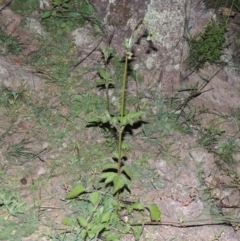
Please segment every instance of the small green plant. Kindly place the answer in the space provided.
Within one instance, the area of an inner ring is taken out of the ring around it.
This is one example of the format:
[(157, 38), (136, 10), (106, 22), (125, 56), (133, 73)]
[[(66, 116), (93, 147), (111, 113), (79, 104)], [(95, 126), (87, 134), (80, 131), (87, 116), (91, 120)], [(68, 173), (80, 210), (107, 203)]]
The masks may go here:
[(37, 155), (32, 152), (30, 148), (26, 147), (30, 142), (24, 139), (17, 143), (13, 143), (9, 144), (8, 145), (3, 151), (3, 153), (9, 163), (16, 165), (21, 165), (26, 162), (37, 156)]
[(205, 28), (201, 33), (194, 36), (187, 37), (187, 41), (189, 46), (189, 54), (185, 62), (188, 68), (197, 70), (204, 67), (206, 63), (212, 64), (219, 63), (223, 48), (224, 48), (225, 36), (226, 29), (228, 24), (223, 20), (219, 23), (215, 20), (211, 20)]
[(210, 152), (215, 152), (218, 144), (221, 137), (224, 132), (224, 131), (219, 129), (214, 126), (210, 126), (210, 127), (206, 129), (201, 133), (200, 132), (201, 137), (199, 138), (197, 142), (207, 150)]
[(92, 4), (87, 0), (79, 0), (75, 1), (71, 0), (54, 0), (51, 2), (51, 6), (49, 10), (45, 10), (42, 15), (42, 19), (45, 24), (49, 26), (50, 25), (56, 25), (61, 28), (66, 30), (68, 33), (74, 27), (79, 26), (83, 27), (86, 22), (87, 21), (91, 23), (95, 29), (100, 29), (100, 31), (105, 32), (102, 22), (99, 17), (98, 17)]
[[(76, 186), (66, 195), (66, 199), (73, 199), (81, 196), (81, 200), (87, 202), (87, 213), (77, 217), (77, 222), (80, 228), (79, 232), (80, 236), (83, 240), (96, 240), (100, 238), (111, 241), (120, 240), (121, 235), (126, 234), (132, 234), (138, 241), (142, 232), (144, 224), (144, 218), (138, 214), (147, 210), (150, 214), (151, 221), (155, 222), (159, 222), (161, 218), (160, 212), (156, 204), (145, 205), (139, 202), (124, 202), (121, 198), (122, 195), (131, 191), (130, 183), (132, 178), (132, 171), (126, 164), (126, 157), (125, 152), (129, 150), (129, 145), (124, 139), (124, 135), (127, 128), (131, 128), (134, 124), (142, 116), (143, 112), (141, 111), (130, 112), (126, 111), (126, 92), (128, 63), (132, 56), (131, 49), (134, 41), (130, 39), (124, 42), (126, 49), (124, 71), (121, 92), (119, 111), (115, 114), (110, 114), (110, 100), (108, 94), (109, 85), (113, 84), (111, 74), (108, 70), (100, 69), (99, 74), (101, 78), (100, 83), (106, 90), (106, 97), (107, 101), (106, 110), (102, 115), (95, 115), (91, 117), (88, 123), (95, 126), (104, 126), (112, 130), (116, 131), (116, 149), (112, 154), (111, 163), (105, 164), (99, 178), (99, 182), (91, 188), (87, 188), (80, 184)], [(106, 66), (112, 55), (112, 49), (103, 49), (103, 58)], [(69, 218), (62, 220), (66, 224), (71, 225), (75, 222)]]
[[(0, 190), (0, 210), (1, 214), (0, 221), (0, 240), (11, 240), (9, 241), (18, 240), (22, 240), (22, 237), (33, 233), (36, 229), (36, 228), (33, 223), (27, 223), (24, 219), (25, 214), (29, 211), (25, 202), (23, 202), (18, 198), (16, 193), (12, 191), (2, 188)], [(10, 219), (12, 215), (16, 219)], [(5, 208), (6, 212), (3, 212)]]
[(235, 139), (233, 138), (227, 138), (227, 140), (219, 144), (217, 151), (217, 155), (219, 158), (219, 164), (224, 163), (225, 163), (232, 168), (234, 168), (234, 163), (235, 165), (237, 161), (236, 160), (233, 155), (239, 152), (239, 145)]
[(11, 107), (16, 106), (16, 105), (21, 102), (26, 104), (28, 97), (26, 93), (28, 91), (22, 87), (17, 88), (19, 89), (13, 90), (12, 88), (8, 87), (3, 84), (2, 85), (0, 88), (0, 105), (4, 107)]
[(23, 13), (30, 12), (31, 12), (38, 9), (39, 7), (39, 0), (16, 0), (12, 1), (12, 2), (10, 6), (11, 10)]
[(16, 216), (19, 214), (23, 214), (26, 209), (25, 203), (20, 201), (13, 196), (16, 196), (12, 193), (2, 189), (1, 191), (0, 189), (0, 206), (4, 206), (7, 210), (9, 214), (9, 215)]
[(0, 28), (0, 46), (1, 44), (0, 54), (4, 55), (9, 54), (18, 54), (20, 53), (22, 48), (20, 43), (17, 38), (5, 32)]

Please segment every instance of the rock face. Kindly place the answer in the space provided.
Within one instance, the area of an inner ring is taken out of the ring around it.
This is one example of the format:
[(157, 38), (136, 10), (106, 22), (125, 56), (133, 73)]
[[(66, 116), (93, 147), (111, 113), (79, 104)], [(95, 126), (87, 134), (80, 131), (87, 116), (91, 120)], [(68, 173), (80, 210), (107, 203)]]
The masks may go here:
[(166, 1), (161, 0), (157, 1), (151, 1), (148, 6), (148, 10), (145, 16), (145, 18), (148, 23), (148, 28), (157, 35), (152, 39), (158, 51), (157, 53), (154, 53), (147, 59), (148, 63), (153, 62), (152, 66), (147, 66), (158, 69), (159, 80), (158, 80), (162, 82), (162, 87), (167, 90), (175, 89), (179, 87), (179, 81), (182, 58), (183, 40), (184, 27), (185, 11), (186, 5), (185, 1), (178, 0), (174, 1)]
[(32, 90), (37, 91), (43, 90), (44, 84), (45, 81), (41, 78), (34, 74), (30, 71), (24, 70), (22, 66), (14, 65), (5, 61), (1, 59), (0, 60), (0, 73), (1, 83), (8, 87), (12, 88), (12, 89), (16, 90), (20, 88), (26, 87)]
[[(136, 48), (134, 54), (136, 55), (135, 68), (143, 71), (145, 76), (149, 76), (155, 83), (160, 84), (160, 89), (171, 90), (179, 87), (180, 74), (182, 58), (183, 42), (184, 25), (186, 5), (188, 1), (177, 0), (173, 1), (158, 0), (144, 1), (107, 1), (92, 1), (99, 11), (101, 16), (105, 18), (106, 25), (116, 27), (112, 41), (112, 45), (119, 50), (119, 47), (126, 37), (130, 37), (138, 23), (144, 19), (140, 27), (140, 31), (136, 32), (135, 37), (139, 43)], [(151, 41), (146, 41), (147, 36), (151, 37)]]

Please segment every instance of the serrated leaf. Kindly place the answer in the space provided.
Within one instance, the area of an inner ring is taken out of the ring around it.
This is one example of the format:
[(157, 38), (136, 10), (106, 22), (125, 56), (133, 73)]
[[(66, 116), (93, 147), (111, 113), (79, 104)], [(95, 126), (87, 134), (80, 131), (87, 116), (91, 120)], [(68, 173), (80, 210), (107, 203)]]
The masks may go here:
[(109, 163), (111, 164), (107, 164), (103, 166), (103, 170), (113, 169), (117, 170), (118, 168), (118, 164), (116, 163)]
[(67, 226), (73, 226), (74, 224), (73, 220), (70, 218), (69, 218), (66, 217), (62, 219), (62, 224), (66, 225)]
[(101, 193), (100, 195), (99, 192), (94, 192), (90, 194), (90, 199), (91, 203), (95, 206), (97, 205), (101, 197)]
[(80, 216), (80, 217), (77, 218), (77, 220), (80, 226), (85, 228), (86, 226), (87, 228), (88, 223), (86, 219), (85, 218)]
[(69, 191), (65, 197), (67, 199), (71, 199), (76, 197), (85, 192), (86, 190), (83, 186), (82, 184), (80, 184), (76, 185), (70, 192)]
[(161, 214), (159, 209), (157, 205), (155, 204), (151, 204), (147, 206), (148, 210), (149, 210), (150, 214), (151, 221), (155, 221), (157, 222), (161, 221)]
[(122, 172), (125, 172), (129, 178), (132, 178), (132, 173), (130, 169), (126, 166), (124, 166), (121, 168)]
[(105, 223), (109, 222), (111, 214), (110, 216), (110, 213), (103, 213), (101, 219), (101, 223)]
[(140, 210), (138, 211), (143, 210), (144, 210), (144, 205), (141, 203), (137, 202), (135, 203), (131, 206), (132, 208), (132, 209), (136, 210)]

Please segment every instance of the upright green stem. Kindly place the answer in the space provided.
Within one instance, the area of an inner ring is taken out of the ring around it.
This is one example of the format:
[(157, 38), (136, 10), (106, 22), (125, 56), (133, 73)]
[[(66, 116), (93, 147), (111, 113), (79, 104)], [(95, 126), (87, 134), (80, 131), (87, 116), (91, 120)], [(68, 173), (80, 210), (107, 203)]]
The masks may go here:
[[(122, 137), (125, 126), (122, 125), (124, 115), (125, 107), (125, 91), (127, 79), (127, 73), (128, 61), (128, 57), (127, 52), (125, 58), (125, 63), (123, 79), (121, 99), (121, 103), (120, 118), (120, 128), (119, 132), (118, 147), (118, 175), (122, 174), (121, 173), (121, 169), (122, 149)], [(117, 194), (117, 200), (119, 200), (119, 191)]]
[(107, 110), (110, 115), (110, 109), (109, 96), (109, 86), (107, 83), (106, 88), (106, 94), (107, 106)]

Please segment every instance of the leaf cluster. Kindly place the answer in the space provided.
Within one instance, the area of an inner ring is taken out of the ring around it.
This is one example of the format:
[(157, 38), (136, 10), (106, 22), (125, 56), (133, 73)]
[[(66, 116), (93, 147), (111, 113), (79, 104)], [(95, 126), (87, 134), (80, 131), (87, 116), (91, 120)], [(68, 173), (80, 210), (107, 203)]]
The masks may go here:
[(2, 189), (1, 191), (0, 189), (0, 206), (4, 206), (7, 210), (10, 215), (15, 216), (16, 216), (23, 213), (26, 209), (26, 205), (25, 203), (20, 201), (16, 198), (15, 198), (13, 193), (7, 191)]
[[(120, 240), (120, 233), (125, 234), (129, 233), (133, 233), (135, 237), (141, 233), (141, 228), (137, 227), (131, 226), (130, 221), (132, 220), (124, 220), (124, 217), (133, 215), (134, 211), (141, 211), (148, 210), (152, 221), (160, 221), (160, 212), (156, 204), (144, 205), (140, 202), (130, 203), (127, 206), (125, 203), (119, 202), (111, 195), (107, 194), (107, 192), (101, 192), (101, 190), (87, 190), (82, 184), (78, 184), (66, 195), (66, 199), (70, 199), (75, 198), (80, 195), (83, 196), (82, 202), (84, 200), (87, 204), (87, 212), (86, 216), (81, 215), (77, 217), (77, 223), (80, 227), (79, 234), (82, 239), (87, 240), (96, 240), (100, 238), (111, 241), (116, 241)], [(74, 220), (67, 217), (63, 219), (62, 223), (68, 226), (74, 226)], [(110, 168), (110, 166), (106, 166), (106, 168)], [(112, 175), (110, 173), (109, 177)]]
[(222, 21), (223, 22), (218, 24), (216, 20), (211, 20), (202, 32), (199, 34), (189, 38), (187, 40), (189, 47), (189, 54), (185, 62), (188, 68), (191, 69), (200, 70), (198, 69), (203, 68), (206, 63), (212, 64), (219, 63), (220, 57), (221, 57), (224, 46), (226, 29), (227, 28), (227, 24)]

